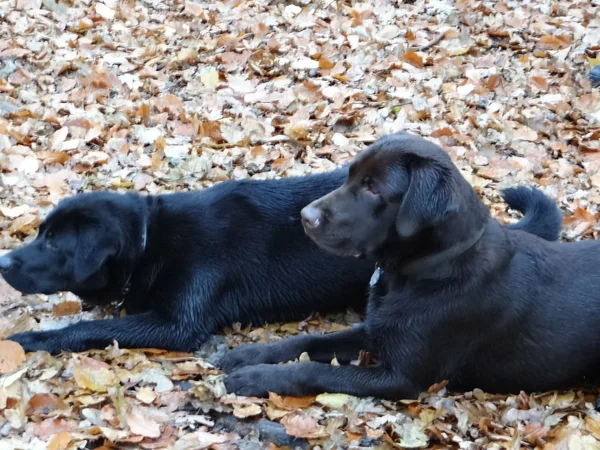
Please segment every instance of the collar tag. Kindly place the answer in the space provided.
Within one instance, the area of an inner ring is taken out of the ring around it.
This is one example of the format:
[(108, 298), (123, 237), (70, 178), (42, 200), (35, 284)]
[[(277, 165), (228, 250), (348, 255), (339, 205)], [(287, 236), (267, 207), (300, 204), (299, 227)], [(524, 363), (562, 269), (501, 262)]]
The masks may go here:
[(369, 285), (371, 288), (375, 286), (379, 280), (382, 272), (381, 268), (378, 266), (377, 266), (371, 277)]

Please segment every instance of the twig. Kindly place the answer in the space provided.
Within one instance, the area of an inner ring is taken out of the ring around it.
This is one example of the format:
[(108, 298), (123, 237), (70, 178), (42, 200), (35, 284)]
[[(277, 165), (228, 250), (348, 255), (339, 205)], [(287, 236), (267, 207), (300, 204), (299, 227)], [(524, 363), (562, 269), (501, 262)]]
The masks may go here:
[(427, 44), (417, 47), (411, 47), (412, 50), (417, 51), (423, 51), (428, 49), (436, 45), (443, 40), (445, 35), (445, 31), (443, 31), (433, 40)]

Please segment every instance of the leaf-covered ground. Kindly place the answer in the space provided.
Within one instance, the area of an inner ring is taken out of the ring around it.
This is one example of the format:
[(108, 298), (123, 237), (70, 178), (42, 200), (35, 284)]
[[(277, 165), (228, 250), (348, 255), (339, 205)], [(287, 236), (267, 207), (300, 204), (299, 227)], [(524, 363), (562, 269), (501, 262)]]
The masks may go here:
[[(84, 0), (0, 0), (0, 249), (9, 250), (32, 238), (41, 219), (63, 197), (91, 189), (135, 190), (152, 194), (203, 188), (227, 179), (293, 176), (330, 169), (345, 162), (380, 135), (404, 129), (438, 140), (502, 222), (516, 219), (500, 200), (498, 189), (519, 183), (536, 184), (558, 201), (565, 214), (564, 240), (596, 237), (600, 189), (600, 90), (593, 88), (587, 74), (600, 59), (600, 3), (596, 0), (519, 0), (511, 1), (445, 0), (367, 1), (315, 0), (278, 1)], [(0, 449), (144, 448), (211, 449), (398, 447), (600, 449), (600, 414), (594, 411), (597, 390), (499, 396), (476, 391), (458, 395), (437, 384), (417, 401), (392, 402), (327, 394), (314, 398), (247, 399), (224, 395), (221, 373), (210, 365), (227, 347), (245, 341), (266, 341), (301, 332), (335, 331), (358, 319), (353, 313), (247, 330), (235, 329), (213, 339), (199, 355), (177, 354), (151, 349), (134, 351), (112, 348), (80, 354), (24, 354), (19, 346), (0, 341), (0, 416)], [(22, 296), (0, 281), (0, 338), (22, 330), (59, 328), (71, 322), (103, 316), (99, 310), (83, 311), (74, 295)]]

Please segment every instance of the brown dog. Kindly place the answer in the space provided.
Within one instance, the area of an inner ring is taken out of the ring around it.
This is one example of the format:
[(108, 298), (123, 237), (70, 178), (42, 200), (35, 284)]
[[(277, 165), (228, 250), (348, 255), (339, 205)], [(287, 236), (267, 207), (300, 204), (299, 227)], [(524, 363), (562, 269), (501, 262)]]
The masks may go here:
[[(371, 280), (371, 292), (365, 323), (342, 332), (321, 336), (302, 336), (270, 344), (241, 347), (225, 358), (230, 369), (234, 360), (236, 370), (225, 379), (228, 390), (244, 395), (264, 395), (268, 391), (286, 395), (310, 395), (322, 392), (343, 392), (354, 395), (399, 398), (413, 397), (434, 383), (449, 378), (451, 388), (462, 390), (478, 387), (490, 391), (544, 390), (563, 386), (596, 374), (600, 366), (598, 319), (600, 309), (600, 242), (552, 243), (528, 233), (502, 226), (495, 220), (444, 151), (431, 142), (405, 133), (383, 138), (360, 154), (351, 165), (347, 182), (338, 189), (307, 206), (302, 213), (305, 231), (318, 245), (332, 253), (347, 256), (365, 255), (376, 258), (377, 268)], [(548, 200), (538, 191), (522, 187), (504, 192), (509, 205), (520, 201), (548, 205)], [(287, 361), (307, 351), (313, 361), (283, 366), (259, 365), (241, 367), (277, 359)], [(376, 356), (377, 364), (365, 367), (347, 365), (364, 348)], [(547, 207), (548, 223), (556, 223), (555, 207)], [(326, 364), (335, 356), (342, 366)]]

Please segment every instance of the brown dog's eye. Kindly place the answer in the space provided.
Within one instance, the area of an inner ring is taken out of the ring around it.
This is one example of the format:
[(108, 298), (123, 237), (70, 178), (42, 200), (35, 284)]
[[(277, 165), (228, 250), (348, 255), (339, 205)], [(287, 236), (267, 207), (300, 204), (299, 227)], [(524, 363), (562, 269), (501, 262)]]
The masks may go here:
[(367, 176), (365, 178), (364, 176), (362, 183), (365, 188), (370, 192), (374, 194), (379, 194), (379, 192), (376, 187), (371, 177)]

